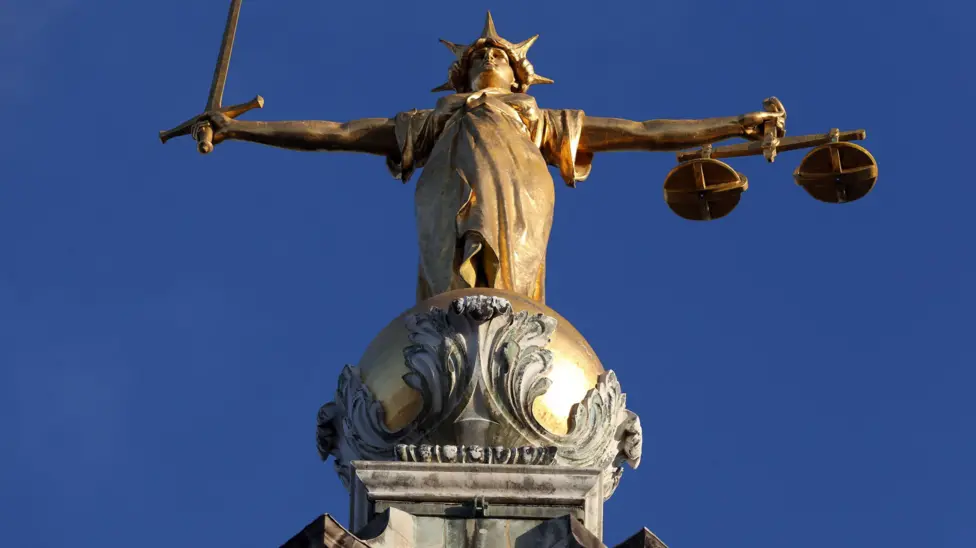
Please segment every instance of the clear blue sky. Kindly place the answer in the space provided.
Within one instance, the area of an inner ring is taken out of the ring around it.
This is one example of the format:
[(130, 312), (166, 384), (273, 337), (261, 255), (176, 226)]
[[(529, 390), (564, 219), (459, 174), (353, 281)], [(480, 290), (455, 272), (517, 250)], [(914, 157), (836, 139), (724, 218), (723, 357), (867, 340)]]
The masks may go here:
[[(616, 371), (644, 425), (644, 461), (607, 504), (606, 540), (613, 545), (646, 525), (673, 547), (976, 547), (976, 454), (973, 340), (976, 266), (970, 210), (976, 198), (971, 165), (974, 91), (972, 5), (966, 2), (439, 2), (245, 1), (225, 99), (230, 104), (262, 93), (268, 104), (249, 119), (354, 119), (432, 106), (452, 58), (436, 39), (466, 42), (477, 36), (489, 7), (503, 36), (515, 41), (541, 33), (530, 60), (557, 84), (532, 88), (541, 106), (635, 119), (723, 116), (759, 109), (763, 98), (776, 94), (788, 108), (790, 135), (865, 127), (882, 175), (868, 198), (842, 207), (815, 202), (790, 177), (803, 153), (782, 154), (773, 166), (756, 157), (729, 162), (751, 179), (739, 209), (722, 221), (698, 224), (673, 216), (662, 201), (662, 179), (675, 162), (673, 154), (621, 153), (597, 157), (591, 178), (576, 189), (558, 188), (555, 225), (549, 252), (548, 302), (586, 336), (606, 366)], [(324, 511), (346, 520), (348, 501), (330, 465), (319, 462), (314, 445), (314, 413), (333, 394), (337, 375), (387, 322), (412, 304), (416, 277), (413, 189), (390, 178), (380, 157), (296, 153), (231, 142), (204, 158), (186, 138), (161, 146), (155, 135), (204, 107), (227, 1), (3, 0), (0, 4), (0, 505), (0, 544), (10, 547), (113, 546), (277, 546)]]

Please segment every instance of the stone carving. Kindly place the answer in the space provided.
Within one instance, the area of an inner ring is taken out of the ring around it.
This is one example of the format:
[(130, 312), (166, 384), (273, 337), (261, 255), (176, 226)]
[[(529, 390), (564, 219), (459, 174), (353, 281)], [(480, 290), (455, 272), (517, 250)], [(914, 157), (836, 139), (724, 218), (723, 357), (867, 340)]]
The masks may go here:
[(452, 309), (455, 314), (465, 316), (476, 321), (485, 322), (497, 317), (511, 312), (511, 304), (506, 299), (494, 296), (485, 296), (475, 295), (456, 299), (452, 304)]
[(349, 462), (359, 459), (372, 460), (391, 460), (390, 448), (401, 436), (397, 433), (389, 431), (385, 425), (383, 407), (362, 382), (357, 367), (347, 365), (340, 374), (335, 401), (327, 403), (320, 408), (317, 419), (317, 443), (320, 456), (324, 459), (333, 456), (336, 470), (348, 490), (350, 477)]
[(554, 447), (520, 447), (516, 448), (494, 447), (443, 445), (415, 445), (397, 444), (396, 449), (396, 459), (403, 462), (467, 463), (530, 465), (550, 465), (554, 463), (558, 448)]
[[(605, 468), (605, 496), (609, 498), (619, 482), (624, 462), (635, 468), (639, 465), (642, 439), (640, 423), (636, 415), (625, 408), (626, 398), (614, 373), (609, 370), (572, 410), (566, 435), (554, 434), (541, 425), (532, 411), (533, 402), (549, 390), (553, 355), (545, 347), (556, 328), (556, 319), (544, 315), (513, 311), (507, 299), (490, 296), (470, 296), (456, 299), (448, 309), (433, 308), (427, 313), (412, 315), (405, 319), (411, 345), (403, 350), (407, 370), (403, 382), (421, 394), (423, 405), (416, 418), (401, 430), (391, 431), (385, 425), (383, 408), (361, 381), (357, 367), (345, 366), (340, 378), (335, 400), (319, 410), (317, 433), (319, 454), (325, 459), (332, 455), (339, 475), (348, 489), (350, 478), (349, 463), (354, 460), (402, 460), (418, 462), (484, 462)], [(431, 437), (444, 437), (445, 426), (458, 425), (461, 414), (481, 413), (482, 424), (496, 424), (508, 432), (517, 432), (526, 447), (515, 449), (440, 443)], [(481, 402), (482, 411), (472, 411), (473, 402)]]

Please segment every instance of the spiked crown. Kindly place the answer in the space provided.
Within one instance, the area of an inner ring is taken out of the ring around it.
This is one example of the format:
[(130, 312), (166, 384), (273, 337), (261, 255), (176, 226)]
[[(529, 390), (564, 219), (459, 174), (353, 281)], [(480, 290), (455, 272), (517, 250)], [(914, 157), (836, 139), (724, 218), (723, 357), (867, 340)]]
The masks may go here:
[(470, 68), (472, 53), (487, 47), (496, 47), (506, 52), (516, 78), (516, 82), (513, 86), (513, 91), (524, 93), (532, 84), (552, 84), (553, 80), (536, 74), (532, 65), (526, 57), (527, 52), (537, 39), (538, 35), (516, 44), (512, 43), (498, 35), (490, 12), (488, 11), (485, 25), (480, 37), (470, 45), (457, 44), (441, 39), (440, 42), (446, 45), (456, 57), (449, 70), (448, 81), (431, 91), (438, 92), (452, 90), (459, 93), (471, 91), (468, 79), (468, 72)]

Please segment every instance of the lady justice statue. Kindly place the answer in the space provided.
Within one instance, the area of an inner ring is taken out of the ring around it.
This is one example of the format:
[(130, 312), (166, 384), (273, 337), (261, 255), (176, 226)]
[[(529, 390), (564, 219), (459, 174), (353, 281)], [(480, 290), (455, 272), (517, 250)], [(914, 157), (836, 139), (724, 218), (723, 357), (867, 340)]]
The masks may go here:
[(526, 54), (538, 36), (514, 44), (498, 35), (489, 12), (482, 34), (469, 46), (442, 41), (456, 57), (449, 70), (448, 82), (432, 90), (454, 92), (439, 99), (433, 109), (406, 111), (392, 118), (370, 118), (341, 123), (326, 121), (240, 121), (231, 118), (244, 110), (211, 108), (195, 120), (192, 132), (215, 144), (228, 140), (247, 141), (296, 150), (360, 152), (385, 156), (392, 175), (405, 183), (416, 169), (423, 168), (416, 187), (416, 218), (419, 240), (418, 302), (450, 290), (479, 287), (504, 289), (542, 303), (544, 299), (546, 251), (553, 217), (554, 184), (546, 165), (557, 166), (564, 182), (571, 186), (587, 177), (595, 152), (630, 150), (671, 151), (700, 146), (731, 138), (763, 139), (763, 128), (771, 121), (783, 135), (786, 110), (698, 120), (652, 120), (644, 122), (589, 116), (578, 110), (541, 109), (528, 91), (532, 85), (554, 83), (536, 73)]
[[(528, 533), (559, 508), (573, 512), (598, 540), (602, 532), (602, 502), (615, 491), (625, 463), (636, 469), (641, 458), (642, 430), (613, 371), (606, 370), (581, 334), (545, 304), (546, 251), (552, 225), (555, 187), (547, 166), (557, 167), (563, 181), (571, 187), (588, 176), (595, 153), (626, 150), (671, 151), (701, 147), (700, 151), (679, 153), (680, 163), (665, 180), (665, 197), (673, 211), (689, 219), (717, 218), (734, 208), (746, 180), (715, 158), (762, 154), (771, 162), (776, 152), (816, 146), (793, 175), (806, 191), (821, 201), (845, 203), (869, 192), (878, 174), (873, 158), (863, 149), (845, 141), (864, 139), (864, 130), (785, 138), (785, 110), (775, 97), (764, 101), (764, 111), (723, 118), (637, 121), (589, 116), (578, 110), (540, 108), (528, 91), (532, 85), (553, 83), (535, 72), (526, 55), (537, 36), (515, 44), (499, 36), (489, 12), (482, 34), (469, 46), (442, 41), (455, 56), (446, 83), (433, 90), (450, 92), (431, 109), (405, 111), (392, 118), (370, 118), (341, 123), (326, 121), (238, 121), (239, 114), (263, 105), (261, 97), (243, 105), (220, 106), (241, 0), (233, 0), (205, 112), (160, 135), (162, 140), (192, 133), (202, 153), (229, 139), (297, 150), (359, 152), (384, 156), (393, 176), (405, 182), (422, 167), (415, 194), (419, 249), (418, 304), (395, 319), (372, 340), (357, 365), (343, 368), (333, 400), (322, 406), (317, 417), (317, 446), (322, 459), (331, 458), (351, 495), (351, 524), (355, 531), (392, 508), (443, 518), (445, 536), (463, 508), (474, 500), (471, 531), (485, 532), (484, 523), (502, 524), (496, 543), (448, 544), (452, 546), (533, 545)], [(487, 497), (513, 505), (513, 514), (484, 514)], [(754, 141), (711, 149), (711, 143), (733, 138)], [(391, 544), (325, 543), (329, 546), (387, 546)], [(440, 534), (428, 532), (417, 537), (419, 546)], [(429, 520), (418, 531), (436, 526)]]

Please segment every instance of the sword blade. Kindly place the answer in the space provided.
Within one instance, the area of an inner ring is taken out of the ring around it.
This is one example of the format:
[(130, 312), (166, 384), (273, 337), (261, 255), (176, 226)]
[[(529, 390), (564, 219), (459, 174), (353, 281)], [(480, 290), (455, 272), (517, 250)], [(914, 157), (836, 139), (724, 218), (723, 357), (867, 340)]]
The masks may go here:
[(206, 107), (206, 111), (212, 111), (217, 110), (221, 107), (224, 90), (239, 17), (242, 0), (231, 0), (231, 3), (221, 44)]

